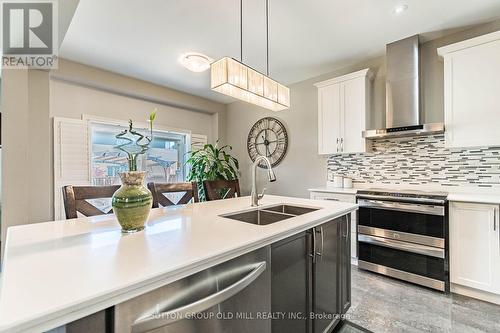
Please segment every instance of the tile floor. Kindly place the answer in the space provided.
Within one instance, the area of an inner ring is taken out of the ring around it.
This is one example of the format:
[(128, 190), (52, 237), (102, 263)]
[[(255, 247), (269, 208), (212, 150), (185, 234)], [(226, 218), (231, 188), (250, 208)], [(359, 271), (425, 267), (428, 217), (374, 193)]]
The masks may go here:
[(440, 332), (461, 333), (500, 332), (500, 306), (453, 294), (445, 294), (362, 270), (358, 270), (356, 265), (352, 268), (352, 306), (348, 313), (348, 320), (375, 333), (387, 333)]
[(367, 330), (351, 322), (347, 321), (341, 321), (343, 322), (339, 324), (334, 331), (334, 333), (374, 333), (372, 332)]

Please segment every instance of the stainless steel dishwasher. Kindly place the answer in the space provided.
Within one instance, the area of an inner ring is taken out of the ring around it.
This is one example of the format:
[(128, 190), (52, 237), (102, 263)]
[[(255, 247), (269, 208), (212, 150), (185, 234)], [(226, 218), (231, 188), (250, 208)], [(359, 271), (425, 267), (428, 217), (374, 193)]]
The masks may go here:
[(210, 333), (249, 332), (271, 333), (271, 320), (261, 315), (271, 312), (271, 288), (270, 247), (268, 246), (221, 264), (115, 306), (114, 311), (114, 332), (120, 333), (127, 332), (140, 333), (144, 332), (165, 333)]

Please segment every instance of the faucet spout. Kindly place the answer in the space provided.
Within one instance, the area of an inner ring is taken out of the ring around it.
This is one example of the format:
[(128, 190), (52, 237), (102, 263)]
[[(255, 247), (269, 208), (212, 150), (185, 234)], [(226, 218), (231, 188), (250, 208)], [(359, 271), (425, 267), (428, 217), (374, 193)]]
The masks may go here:
[(252, 166), (252, 183), (251, 202), (252, 200), (251, 206), (258, 206), (258, 202), (264, 195), (264, 193), (263, 193), (259, 195), (257, 191), (257, 181), (256, 176), (257, 172), (257, 168), (261, 161), (262, 161), (266, 164), (268, 172), (268, 178), (269, 182), (273, 182), (276, 181), (276, 177), (271, 165), (271, 164), (268, 158), (264, 156), (258, 156), (255, 160)]
[(276, 177), (274, 172), (270, 167), (268, 170), (268, 176), (269, 182), (273, 182), (276, 181)]

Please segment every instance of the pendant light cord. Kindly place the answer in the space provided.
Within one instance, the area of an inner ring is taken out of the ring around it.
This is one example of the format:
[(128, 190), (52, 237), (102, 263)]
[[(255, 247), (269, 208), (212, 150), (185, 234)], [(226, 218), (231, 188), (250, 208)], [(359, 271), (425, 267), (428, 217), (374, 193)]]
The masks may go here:
[(266, 0), (266, 62), (267, 72), (267, 76), (269, 76), (269, 0)]
[(242, 42), (243, 36), (243, 13), (242, 15), (243, 0), (240, 0), (240, 60), (242, 64), (243, 62), (243, 46)]
[[(270, 69), (269, 62), (269, 0), (265, 0), (266, 12), (266, 75), (269, 76)], [(240, 0), (240, 62), (243, 63), (243, 0)]]

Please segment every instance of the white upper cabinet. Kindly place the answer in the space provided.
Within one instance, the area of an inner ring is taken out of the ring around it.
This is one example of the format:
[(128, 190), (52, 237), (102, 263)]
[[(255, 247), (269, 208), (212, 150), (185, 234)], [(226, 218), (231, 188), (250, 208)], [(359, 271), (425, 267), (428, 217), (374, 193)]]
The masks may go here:
[(314, 84), (318, 89), (318, 154), (353, 153), (366, 152), (366, 141), (362, 137), (362, 133), (366, 128), (369, 114), (370, 96), (370, 87), (372, 76), (370, 69), (365, 69), (360, 71)]
[(497, 127), (500, 122), (500, 31), (443, 47), (438, 49), (438, 54), (444, 58), (444, 89), (445, 117), (445, 136), (446, 146), (451, 148), (458, 147), (471, 147), (500, 145), (500, 132)]
[(319, 154), (329, 154), (338, 151), (339, 146), (338, 141), (341, 135), (340, 132), (340, 84), (336, 84), (323, 87), (318, 89), (318, 148)]
[(498, 209), (497, 205), (452, 202), (450, 205), (449, 227), (450, 249), (450, 279), (452, 283), (477, 289), (497, 294), (500, 293), (500, 238)]

